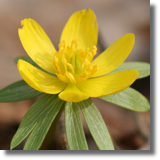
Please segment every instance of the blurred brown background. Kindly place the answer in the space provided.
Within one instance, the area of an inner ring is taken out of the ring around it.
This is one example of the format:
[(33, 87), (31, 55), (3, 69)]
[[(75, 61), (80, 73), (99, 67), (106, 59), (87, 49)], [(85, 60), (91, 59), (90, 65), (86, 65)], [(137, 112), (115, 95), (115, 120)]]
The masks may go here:
[[(127, 61), (141, 61), (150, 62), (150, 0), (44, 0), (0, 0), (0, 89), (1, 89), (8, 85), (21, 79), (20, 75), (14, 62), (14, 59), (18, 56), (27, 56), (27, 54), (24, 50), (20, 42), (17, 31), (20, 26), (20, 22), (25, 18), (31, 18), (38, 22), (50, 38), (57, 50), (60, 37), (63, 28), (68, 19), (74, 12), (83, 9), (90, 8), (96, 13), (99, 29), (99, 36), (98, 53), (99, 53), (110, 45), (116, 40), (127, 33), (134, 33), (136, 38), (134, 47), (131, 53), (127, 59)], [(115, 145), (116, 149), (123, 150), (129, 150), (133, 149), (150, 150), (150, 112), (142, 113), (136, 113), (108, 103), (98, 99), (93, 99), (95, 103), (98, 107), (107, 125)], [(8, 150), (11, 139), (16, 131), (18, 126), (24, 115), (32, 104), (34, 103), (35, 99), (25, 101), (12, 103), (0, 103), (0, 149)], [(149, 77), (142, 80), (137, 80), (132, 86), (142, 93), (150, 100), (150, 79)], [(83, 119), (84, 128), (89, 146), (90, 149), (97, 149), (97, 148)], [(18, 149), (22, 149), (23, 144), (16, 148)]]

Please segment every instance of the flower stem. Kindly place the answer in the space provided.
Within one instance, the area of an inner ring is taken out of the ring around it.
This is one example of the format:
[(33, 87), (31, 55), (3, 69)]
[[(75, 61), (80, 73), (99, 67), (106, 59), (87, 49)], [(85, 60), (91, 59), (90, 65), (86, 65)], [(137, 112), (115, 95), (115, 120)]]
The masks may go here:
[(52, 150), (53, 148), (53, 142), (54, 136), (57, 126), (58, 123), (62, 113), (64, 109), (65, 104), (64, 102), (59, 112), (56, 117), (52, 123), (52, 124), (47, 134), (41, 147), (41, 150)]
[(54, 141), (54, 149), (57, 150), (69, 150), (67, 142), (66, 134), (65, 130), (64, 115), (64, 111), (61, 115), (60, 120), (59, 120), (55, 134)]

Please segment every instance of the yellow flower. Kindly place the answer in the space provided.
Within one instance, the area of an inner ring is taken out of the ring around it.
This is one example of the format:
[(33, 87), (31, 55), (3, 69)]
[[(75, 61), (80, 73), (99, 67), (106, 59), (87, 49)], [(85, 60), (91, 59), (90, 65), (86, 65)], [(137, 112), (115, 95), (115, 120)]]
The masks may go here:
[(33, 61), (39, 65), (43, 69), (49, 73), (46, 73), (40, 70), (23, 60), (19, 60), (17, 65), (20, 73), (23, 79), (33, 88), (41, 92), (49, 94), (59, 94), (59, 98), (65, 101), (73, 102), (77, 102), (88, 99), (90, 97), (99, 97), (108, 95), (116, 93), (121, 91), (127, 88), (135, 81), (138, 76), (138, 71), (134, 70), (130, 70), (118, 72), (111, 74), (107, 74), (112, 71), (122, 64), (132, 50), (134, 43), (134, 35), (129, 33), (125, 35), (119, 39), (94, 60), (92, 59), (95, 55), (97, 50), (96, 46), (98, 37), (98, 28), (96, 18), (93, 11), (89, 9), (86, 10), (78, 11), (71, 16), (64, 28), (60, 40), (59, 49), (57, 52), (52, 43), (44, 31), (34, 20), (30, 19), (25, 19), (21, 22), (22, 28), (18, 30), (19, 36), (22, 44), (24, 48)]

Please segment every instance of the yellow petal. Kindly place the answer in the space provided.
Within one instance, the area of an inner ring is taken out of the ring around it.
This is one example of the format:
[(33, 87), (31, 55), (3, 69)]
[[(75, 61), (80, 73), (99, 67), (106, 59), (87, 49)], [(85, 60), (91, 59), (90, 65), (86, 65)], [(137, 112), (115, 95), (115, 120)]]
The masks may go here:
[(52, 43), (49, 38), (39, 24), (37, 24), (34, 20), (30, 19), (23, 19), (25, 20), (21, 21), (22, 28), (18, 30), (19, 36), (22, 44), (24, 48), (27, 53), (32, 59), (35, 63), (36, 63), (42, 68), (47, 71), (51, 73), (55, 73), (52, 64), (52, 60), (54, 55), (56, 51)]
[(62, 91), (66, 86), (66, 84), (60, 81), (58, 78), (48, 74), (38, 69), (27, 62), (22, 60), (19, 60), (17, 66), (22, 77), (26, 82), (28, 85), (37, 90), (41, 92), (47, 93), (50, 94), (56, 94)]
[(122, 64), (128, 56), (130, 53), (134, 45), (134, 40), (135, 38), (133, 34), (128, 33), (119, 39), (115, 42), (99, 56), (92, 62), (92, 65), (97, 65), (97, 72), (91, 77), (95, 77), (103, 75), (108, 73), (112, 71)]
[(88, 99), (89, 97), (89, 96), (81, 92), (75, 85), (71, 84), (69, 84), (59, 95), (58, 94), (59, 98), (65, 101), (72, 102), (77, 102)]
[(104, 76), (96, 78), (92, 78), (87, 80), (84, 82), (77, 84), (78, 89), (83, 93), (88, 95), (90, 97), (99, 97), (108, 95), (120, 92), (129, 87), (137, 78), (139, 74), (139, 72), (135, 70), (130, 70), (128, 71), (124, 71), (118, 72)]
[(95, 15), (93, 11), (89, 9), (85, 10), (84, 10), (76, 12), (71, 16), (64, 28), (62, 33), (60, 41), (61, 41), (65, 40), (66, 44), (66, 45), (70, 45), (72, 40), (78, 39), (78, 48), (84, 50), (88, 49), (86, 48), (88, 47), (92, 50), (93, 45), (97, 45), (98, 33), (98, 28), (96, 19)]

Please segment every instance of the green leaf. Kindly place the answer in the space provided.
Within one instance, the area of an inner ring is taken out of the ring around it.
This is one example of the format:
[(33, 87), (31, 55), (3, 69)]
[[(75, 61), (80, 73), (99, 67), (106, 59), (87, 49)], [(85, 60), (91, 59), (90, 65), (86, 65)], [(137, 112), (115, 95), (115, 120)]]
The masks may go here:
[(88, 148), (84, 133), (82, 124), (81, 119), (79, 112), (79, 111), (78, 107), (76, 103), (68, 102), (67, 102), (65, 106), (65, 127), (67, 140), (69, 149), (72, 150), (88, 150)]
[(29, 136), (24, 146), (24, 150), (38, 150), (41, 145), (51, 125), (57, 114), (60, 110), (63, 103), (63, 101), (59, 99), (57, 95), (53, 95), (45, 94), (35, 102), (26, 114), (21, 122), (21, 123), (18, 129), (11, 142), (11, 149), (15, 148), (18, 144), (20, 144), (29, 134)]
[(45, 72), (46, 73), (47, 73), (53, 76), (57, 76), (53, 74), (46, 71), (37, 65), (31, 58), (27, 57), (17, 57), (15, 60), (16, 65), (17, 64), (19, 59), (21, 59), (31, 64), (37, 68)]
[(112, 103), (127, 109), (139, 112), (145, 112), (149, 110), (150, 109), (150, 105), (147, 99), (140, 93), (132, 88), (130, 88), (130, 87), (125, 90), (121, 92), (115, 94), (102, 97), (99, 98), (101, 99), (108, 102)]
[(44, 93), (42, 93), (38, 91), (37, 91), (29, 86), (24, 80), (20, 80), (20, 81), (14, 83), (6, 87), (1, 90), (0, 91), (0, 102), (13, 102), (25, 100), (33, 98), (43, 94)]
[(114, 150), (114, 147), (109, 133), (105, 123), (100, 113), (97, 108), (94, 104), (90, 98), (87, 100), (79, 102), (79, 105), (85, 119), (87, 125), (90, 131), (93, 138), (97, 145), (100, 150)]
[(109, 73), (109, 74), (125, 70), (137, 70), (139, 73), (138, 79), (140, 79), (146, 77), (150, 75), (150, 64), (145, 62), (125, 62), (123, 63), (117, 68), (113, 71)]

